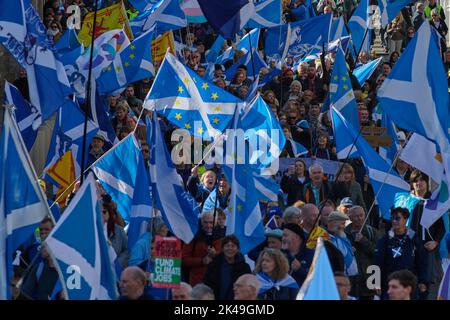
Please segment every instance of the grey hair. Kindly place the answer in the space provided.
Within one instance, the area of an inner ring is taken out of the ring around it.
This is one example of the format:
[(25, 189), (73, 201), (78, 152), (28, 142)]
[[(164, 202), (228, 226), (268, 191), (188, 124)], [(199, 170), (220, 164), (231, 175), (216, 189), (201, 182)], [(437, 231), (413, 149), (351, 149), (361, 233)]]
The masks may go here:
[(215, 300), (215, 298), (214, 291), (208, 286), (202, 283), (199, 283), (193, 287), (190, 293), (190, 296), (191, 300)]
[(259, 292), (261, 285), (261, 283), (255, 275), (251, 274), (249, 274), (249, 276), (247, 278), (247, 284), (252, 287), (255, 288), (256, 292)]
[(320, 168), (321, 172), (323, 173), (324, 171), (322, 166), (318, 163), (315, 163), (311, 165), (308, 169), (309, 174), (311, 175), (312, 173), (313, 168)]
[(290, 220), (295, 215), (299, 215), (301, 214), (301, 210), (299, 208), (292, 206), (290, 206), (286, 208), (283, 214), (283, 218), (285, 222)]
[(349, 209), (348, 214), (350, 216), (352, 215), (353, 211), (357, 210), (358, 209), (362, 209), (365, 215), (366, 213), (363, 207), (358, 205), (354, 205), (356, 206), (353, 206)]

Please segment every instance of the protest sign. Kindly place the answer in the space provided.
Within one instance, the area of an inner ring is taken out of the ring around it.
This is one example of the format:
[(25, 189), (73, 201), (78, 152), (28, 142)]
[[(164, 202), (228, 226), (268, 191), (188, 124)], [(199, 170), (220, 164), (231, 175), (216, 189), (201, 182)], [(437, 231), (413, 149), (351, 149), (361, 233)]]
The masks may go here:
[(156, 288), (178, 288), (181, 280), (181, 241), (174, 237), (166, 237), (156, 236), (155, 241), (155, 267), (152, 279), (152, 285)]

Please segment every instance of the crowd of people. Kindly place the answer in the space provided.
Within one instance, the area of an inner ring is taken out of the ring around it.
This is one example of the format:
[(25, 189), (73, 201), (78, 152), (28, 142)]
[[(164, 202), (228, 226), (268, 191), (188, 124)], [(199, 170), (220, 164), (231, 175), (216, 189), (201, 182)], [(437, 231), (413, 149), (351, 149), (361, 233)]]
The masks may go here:
[[(411, 193), (421, 199), (412, 212), (400, 207), (392, 207), (389, 220), (381, 218), (373, 189), (361, 159), (345, 160), (335, 179), (330, 182), (320, 164), (314, 163), (308, 167), (302, 158), (297, 158), (292, 166), (281, 176), (279, 201), (261, 203), (266, 240), (244, 256), (240, 251), (240, 239), (226, 233), (226, 210), (229, 204), (231, 187), (218, 166), (207, 170), (202, 163), (187, 162), (176, 166), (186, 188), (200, 206), (199, 230), (191, 242), (182, 244), (182, 281), (179, 288), (169, 289), (154, 288), (150, 279), (154, 262), (154, 236), (174, 236), (161, 217), (153, 218), (147, 231), (132, 248), (127, 247), (126, 224), (111, 197), (103, 191), (102, 212), (108, 238), (118, 257), (122, 268), (119, 288), (121, 299), (226, 300), (295, 300), (309, 272), (318, 237), (323, 237), (341, 300), (406, 299), (436, 299), (443, 274), (442, 260), (450, 249), (450, 237), (445, 223), (449, 217), (443, 216), (427, 230), (420, 225), (424, 203), (431, 195), (431, 179), (397, 157), (394, 169), (411, 187)], [(337, 161), (335, 138), (329, 115), (322, 107), (329, 91), (335, 53), (328, 53), (315, 60), (294, 65), (295, 57), (288, 57), (282, 63), (282, 72), (258, 90), (282, 128), (287, 141), (279, 157), (296, 158), (293, 143), (300, 143), (309, 151), (304, 157)], [(361, 87), (350, 71), (361, 126), (379, 127), (377, 91), (422, 23), (430, 23), (442, 37), (441, 45), (443, 62), (448, 70), (450, 66), (450, 51), (447, 51), (445, 37), (448, 30), (443, 9), (435, 0), (425, 3), (416, 1), (404, 9), (380, 34), (389, 56)], [(41, 222), (35, 241), (22, 247), (21, 263), (13, 280), (15, 286), (14, 299), (61, 299), (61, 291), (57, 290), (57, 272), (47, 252), (39, 246), (55, 226), (50, 218)], [(117, 137), (121, 140), (129, 134), (135, 134), (148, 168), (149, 150), (145, 126), (139, 117), (146, 114), (143, 103), (154, 79), (145, 79), (129, 85), (120, 95), (108, 95), (108, 114)], [(191, 23), (174, 38), (182, 44), (181, 58), (183, 63), (203, 77), (206, 70), (206, 53), (218, 36), (207, 23), (199, 24)], [(357, 5), (355, 0), (319, 0), (310, 6), (303, 0), (283, 0), (283, 18), (286, 23), (309, 18), (313, 14), (333, 13), (335, 17), (344, 16), (347, 22)], [(248, 77), (246, 65), (239, 66), (232, 79), (226, 79), (224, 72), (245, 53), (235, 49), (234, 60), (215, 67), (213, 84), (240, 98), (247, 96), (254, 80)], [(81, 6), (83, 18), (92, 8), (92, 0), (50, 0), (45, 4), (43, 20), (56, 42), (65, 30), (65, 8), (72, 3)], [(89, 151), (87, 167), (96, 161), (111, 147), (105, 135), (99, 133), (93, 138)], [(361, 52), (355, 62), (348, 54), (349, 71), (376, 58), (371, 52)], [(169, 138), (176, 127), (161, 116), (160, 121), (169, 149), (174, 148)], [(381, 272), (379, 285), (369, 286), (370, 266), (377, 266)], [(15, 84), (27, 98), (26, 75), (22, 73)], [(403, 146), (408, 143), (409, 132), (399, 129), (397, 136)], [(260, 75), (267, 74), (277, 61), (267, 61), (270, 67), (261, 69)], [(126, 3), (128, 13), (132, 18), (137, 13)], [(258, 46), (264, 57), (264, 49), (261, 40)], [(223, 52), (230, 44), (224, 43)], [(111, 4), (115, 1), (102, 1)]]

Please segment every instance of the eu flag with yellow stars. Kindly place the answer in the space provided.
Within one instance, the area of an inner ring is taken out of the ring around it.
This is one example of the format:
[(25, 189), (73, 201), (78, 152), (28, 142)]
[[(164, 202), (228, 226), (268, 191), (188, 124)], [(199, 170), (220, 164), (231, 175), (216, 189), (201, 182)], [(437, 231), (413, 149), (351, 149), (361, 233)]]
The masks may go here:
[(344, 52), (339, 44), (331, 78), (329, 93), (331, 105), (341, 113), (347, 121), (351, 123), (354, 128), (359, 129), (359, 123), (357, 107), (352, 87), (351, 80), (348, 74)]
[(117, 54), (112, 64), (103, 70), (100, 76), (97, 80), (97, 88), (100, 93), (103, 94), (111, 93), (117, 90), (125, 87), (130, 83), (154, 76), (155, 73), (152, 61), (151, 45), (154, 35), (153, 30), (149, 30), (134, 40), (118, 55)]
[(206, 139), (210, 139), (216, 137), (226, 129), (232, 118), (236, 107), (244, 102), (236, 97), (202, 78), (192, 70), (185, 66), (172, 55), (168, 52), (159, 70), (152, 87), (144, 102), (144, 108), (150, 110), (154, 110), (163, 115), (177, 127), (188, 130), (190, 134)]

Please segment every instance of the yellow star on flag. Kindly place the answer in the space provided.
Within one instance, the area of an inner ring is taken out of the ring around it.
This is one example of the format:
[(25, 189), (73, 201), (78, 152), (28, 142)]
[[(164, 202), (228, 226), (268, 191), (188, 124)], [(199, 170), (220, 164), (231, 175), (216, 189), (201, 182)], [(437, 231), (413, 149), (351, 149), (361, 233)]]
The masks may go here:
[(342, 87), (346, 90), (349, 88), (347, 87), (349, 86), (345, 85)]
[(190, 129), (191, 127), (192, 126), (188, 123), (187, 122), (184, 126), (186, 129)]
[(220, 120), (218, 118), (214, 118), (213, 121), (214, 124), (217, 124)]
[(116, 69), (119, 73), (122, 69), (119, 65)]
[(184, 93), (182, 92), (184, 91), (182, 86), (179, 86), (178, 88), (178, 92), (180, 93)]
[(182, 117), (180, 113), (176, 113), (175, 118), (178, 120), (180, 120)]
[(181, 104), (179, 103), (181, 103), (179, 99), (176, 99), (175, 101), (175, 105), (177, 105), (177, 106)]
[(196, 131), (200, 134), (203, 134), (204, 130), (203, 128), (200, 128)]
[(112, 67), (110, 66), (108, 67), (107, 68), (108, 71), (112, 71)]
[(344, 76), (343, 75), (341, 79), (344, 81), (346, 81), (347, 78)]
[(350, 92), (346, 95), (351, 98), (353, 97), (353, 96), (352, 92)]
[(131, 53), (129, 56), (130, 59), (134, 59), (135, 57), (134, 53)]
[(186, 83), (189, 83), (189, 78), (186, 77), (182, 80)]
[(124, 64), (125, 67), (129, 67), (129, 65), (130, 65), (128, 61), (127, 60)]
[(338, 80), (338, 76), (334, 76), (333, 80), (337, 80), (336, 81)]
[(216, 92), (212, 94), (211, 98), (215, 100), (219, 97), (217, 93)]
[(213, 109), (217, 112), (220, 112), (221, 110), (219, 106), (218, 106)]
[(202, 86), (202, 87), (205, 91), (209, 86), (207, 83), (203, 83)]
[(237, 207), (238, 211), (241, 211), (243, 207), (241, 204), (238, 204)]
[(133, 50), (135, 49), (135, 45), (130, 45), (130, 49)]

